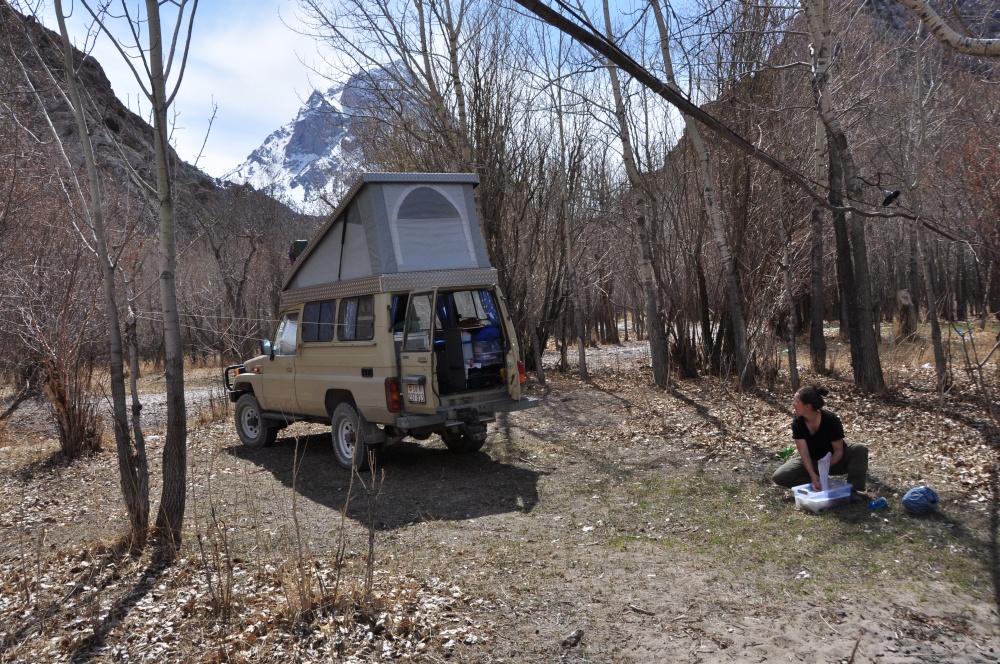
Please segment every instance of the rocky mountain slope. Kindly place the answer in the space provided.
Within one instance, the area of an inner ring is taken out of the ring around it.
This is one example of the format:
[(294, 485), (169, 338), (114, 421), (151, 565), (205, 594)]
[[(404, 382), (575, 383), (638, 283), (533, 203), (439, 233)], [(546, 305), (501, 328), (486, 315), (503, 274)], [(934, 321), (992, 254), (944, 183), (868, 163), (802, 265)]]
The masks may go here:
[(325, 91), (315, 90), (303, 105), (294, 119), (276, 130), (240, 165), (223, 178), (240, 184), (250, 184), (303, 211), (321, 211), (326, 207), (319, 197), (325, 196), (331, 200), (337, 199), (344, 185), (358, 169), (360, 156), (357, 140), (372, 107), (372, 96), (369, 91), (370, 77), (359, 73), (343, 84), (331, 87)]
[[(59, 36), (31, 17), (21, 15), (4, 0), (0, 0), (0, 84), (9, 93), (0, 112), (3, 139), (16, 146), (16, 152), (40, 167), (56, 173), (64, 168), (57, 146), (50, 138), (54, 130), (74, 168), (83, 168), (83, 158), (75, 117), (66, 97), (59, 89), (65, 85), (64, 63)], [(154, 136), (151, 126), (118, 99), (101, 65), (97, 60), (74, 49), (77, 75), (84, 93), (88, 127), (99, 170), (114, 183), (131, 188), (141, 196), (147, 196), (155, 175), (152, 169)], [(189, 224), (188, 215), (198, 215), (200, 207), (231, 196), (233, 188), (211, 177), (179, 157), (173, 149), (169, 147), (171, 167), (178, 196), (181, 202), (179, 222), (182, 228)], [(250, 196), (263, 197), (259, 192), (250, 192)]]

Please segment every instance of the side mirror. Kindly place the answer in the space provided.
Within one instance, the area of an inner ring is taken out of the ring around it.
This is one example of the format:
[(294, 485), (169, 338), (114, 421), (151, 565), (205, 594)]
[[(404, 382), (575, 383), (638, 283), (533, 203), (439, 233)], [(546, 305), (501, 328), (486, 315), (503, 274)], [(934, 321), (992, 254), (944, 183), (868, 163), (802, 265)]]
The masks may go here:
[(267, 356), (272, 360), (274, 359), (274, 350), (271, 343), (270, 339), (262, 339), (260, 343), (261, 343), (261, 354)]

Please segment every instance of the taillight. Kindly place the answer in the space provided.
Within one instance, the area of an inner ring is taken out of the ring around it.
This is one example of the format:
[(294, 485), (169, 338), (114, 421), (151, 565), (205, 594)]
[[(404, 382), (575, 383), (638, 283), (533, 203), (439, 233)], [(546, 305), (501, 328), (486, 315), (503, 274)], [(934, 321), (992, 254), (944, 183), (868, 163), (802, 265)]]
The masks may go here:
[(522, 385), (526, 383), (525, 367), (523, 361), (518, 361), (517, 366), (519, 377), (519, 381)]
[(385, 378), (384, 384), (387, 409), (390, 413), (398, 413), (401, 409), (401, 398), (398, 379), (394, 377)]

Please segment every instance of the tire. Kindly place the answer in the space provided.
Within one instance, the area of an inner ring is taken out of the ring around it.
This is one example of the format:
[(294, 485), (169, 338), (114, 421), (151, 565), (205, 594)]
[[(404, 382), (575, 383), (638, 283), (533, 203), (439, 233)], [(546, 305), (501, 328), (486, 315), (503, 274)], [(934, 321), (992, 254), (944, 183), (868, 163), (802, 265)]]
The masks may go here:
[(266, 425), (258, 402), (253, 394), (248, 393), (241, 396), (236, 403), (235, 412), (235, 423), (237, 432), (240, 439), (245, 446), (253, 448), (258, 448), (271, 445), (276, 440), (279, 427)]
[(449, 451), (456, 454), (469, 454), (477, 452), (481, 450), (485, 443), (485, 439), (477, 442), (470, 438), (467, 434), (458, 433), (443, 432), (439, 434)]
[(335, 456), (338, 464), (345, 469), (369, 470), (372, 461), (377, 462), (382, 450), (382, 444), (364, 446), (363, 450), (358, 454), (358, 441), (360, 416), (351, 404), (344, 402), (336, 407), (331, 418), (331, 435)]

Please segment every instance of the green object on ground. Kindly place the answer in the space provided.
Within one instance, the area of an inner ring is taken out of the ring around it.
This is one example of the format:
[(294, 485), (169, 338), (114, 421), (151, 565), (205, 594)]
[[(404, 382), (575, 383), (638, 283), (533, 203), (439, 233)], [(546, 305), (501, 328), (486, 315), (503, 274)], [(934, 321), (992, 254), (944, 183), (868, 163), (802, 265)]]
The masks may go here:
[(778, 452), (778, 456), (782, 459), (787, 459), (795, 453), (796, 449), (794, 446), (791, 446)]

